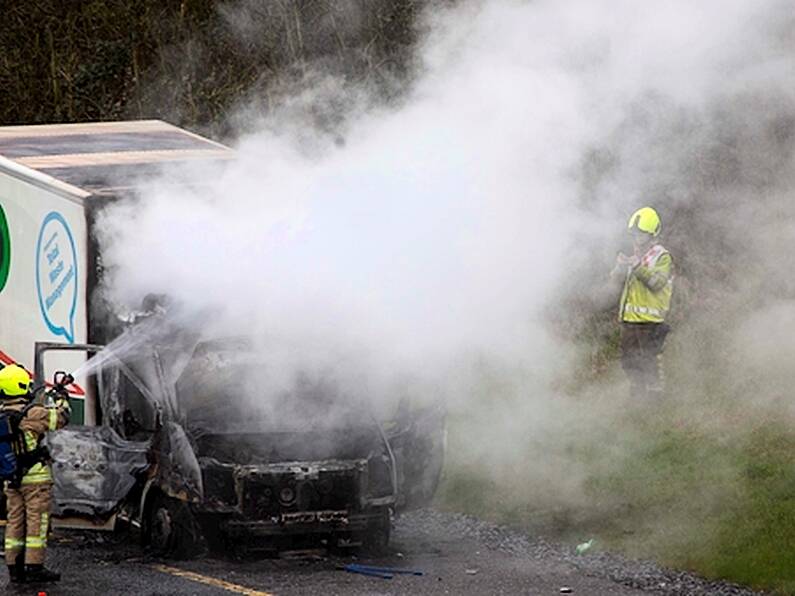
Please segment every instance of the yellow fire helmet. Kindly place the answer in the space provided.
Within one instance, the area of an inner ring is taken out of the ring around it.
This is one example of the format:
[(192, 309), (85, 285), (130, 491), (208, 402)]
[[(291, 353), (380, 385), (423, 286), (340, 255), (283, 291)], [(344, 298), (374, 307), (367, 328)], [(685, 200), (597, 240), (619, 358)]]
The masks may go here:
[(0, 370), (0, 397), (15, 397), (27, 395), (30, 391), (32, 387), (32, 382), (31, 377), (25, 369), (15, 364), (10, 364)]
[(628, 230), (636, 229), (649, 234), (655, 237), (659, 235), (661, 228), (661, 221), (657, 212), (652, 208), (647, 206), (639, 209), (632, 214), (628, 222)]

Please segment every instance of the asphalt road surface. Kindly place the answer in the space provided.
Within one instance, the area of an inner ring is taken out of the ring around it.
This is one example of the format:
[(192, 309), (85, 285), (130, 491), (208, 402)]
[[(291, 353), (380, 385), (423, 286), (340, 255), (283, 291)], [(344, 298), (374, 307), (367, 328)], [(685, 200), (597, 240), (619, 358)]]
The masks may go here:
[[(738, 586), (705, 580), (686, 573), (665, 570), (647, 562), (631, 561), (598, 550), (577, 556), (570, 547), (553, 544), (466, 516), (422, 510), (402, 517), (396, 523), (389, 554), (376, 560), (349, 556), (305, 553), (299, 558), (253, 558), (238, 560), (217, 555), (193, 561), (165, 561), (144, 556), (132, 535), (55, 530), (48, 565), (64, 574), (61, 583), (45, 586), (9, 586), (6, 571), (0, 572), (0, 591), (10, 595), (37, 595), (44, 590), (48, 596), (71, 595), (246, 595), (250, 596), (304, 594), (521, 594), (557, 595), (562, 593), (599, 595), (664, 594), (754, 594)], [(405, 568), (421, 571), (423, 575), (395, 575), (391, 580), (345, 572), (340, 567), (352, 563)]]

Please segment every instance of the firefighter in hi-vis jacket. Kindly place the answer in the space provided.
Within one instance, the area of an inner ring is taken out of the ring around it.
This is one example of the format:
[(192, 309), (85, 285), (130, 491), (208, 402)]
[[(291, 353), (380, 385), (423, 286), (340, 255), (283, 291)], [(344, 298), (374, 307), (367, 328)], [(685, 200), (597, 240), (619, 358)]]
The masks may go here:
[(662, 355), (665, 339), (670, 329), (664, 320), (670, 308), (673, 286), (673, 264), (671, 254), (656, 240), (661, 230), (661, 219), (652, 207), (643, 207), (632, 214), (627, 225), (633, 237), (633, 255), (629, 256), (619, 253), (613, 275), (625, 275), (625, 280), (620, 302), (619, 319), (621, 326), (621, 364), (630, 381), (632, 394), (642, 398), (656, 398), (662, 396), (664, 389), (663, 380)]
[(61, 428), (68, 423), (70, 412), (68, 400), (59, 395), (53, 407), (32, 402), (32, 382), (27, 370), (12, 363), (0, 370), (0, 411), (16, 413), (20, 415), (18, 426), (20, 441), (24, 446), (18, 460), (22, 468), (19, 481), (6, 481), (5, 492), (7, 503), (7, 523), (5, 531), (5, 555), (11, 581), (15, 583), (29, 583), (58, 581), (61, 574), (45, 569), (44, 564), (49, 524), (49, 514), (53, 483), (52, 473), (46, 449), (40, 443), (47, 432)]

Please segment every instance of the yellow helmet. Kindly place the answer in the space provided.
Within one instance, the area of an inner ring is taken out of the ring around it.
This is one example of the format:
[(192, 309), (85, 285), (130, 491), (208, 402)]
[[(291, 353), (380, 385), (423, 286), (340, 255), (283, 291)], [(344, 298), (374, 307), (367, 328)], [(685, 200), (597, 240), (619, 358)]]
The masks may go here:
[(10, 364), (0, 370), (0, 391), (4, 397), (15, 397), (27, 395), (30, 391), (32, 387), (32, 381), (30, 376), (25, 369), (15, 364)]
[(659, 235), (661, 228), (661, 221), (657, 212), (652, 207), (643, 207), (634, 212), (629, 219), (628, 224), (629, 231), (636, 229), (649, 234), (655, 237)]

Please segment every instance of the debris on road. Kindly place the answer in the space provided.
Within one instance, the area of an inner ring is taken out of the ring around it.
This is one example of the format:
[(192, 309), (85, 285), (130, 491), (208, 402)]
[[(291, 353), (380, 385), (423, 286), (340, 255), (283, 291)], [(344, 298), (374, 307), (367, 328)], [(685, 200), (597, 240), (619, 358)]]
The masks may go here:
[(383, 578), (384, 579), (392, 579), (393, 576), (399, 574), (420, 576), (424, 575), (424, 571), (410, 569), (362, 565), (358, 564), (349, 564), (342, 567), (346, 572), (355, 573)]
[(569, 594), (573, 592), (572, 588), (567, 586), (564, 586), (560, 588), (560, 593)]
[(480, 571), (477, 569), (466, 569), (465, 572), (466, 574), (471, 575), (475, 575)]
[(392, 579), (394, 576), (391, 574), (383, 572), (374, 571), (364, 568), (359, 567), (355, 565), (347, 565), (343, 567), (343, 570), (349, 573), (361, 574), (366, 576), (377, 577), (383, 579)]
[(576, 545), (576, 552), (579, 556), (590, 550), (594, 543), (594, 539), (592, 538), (586, 542)]

